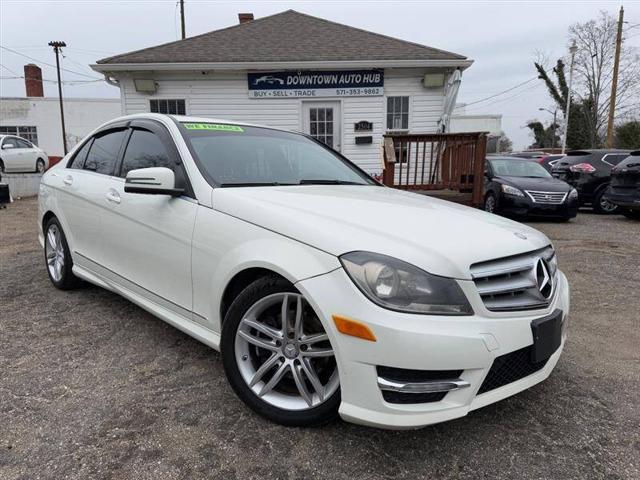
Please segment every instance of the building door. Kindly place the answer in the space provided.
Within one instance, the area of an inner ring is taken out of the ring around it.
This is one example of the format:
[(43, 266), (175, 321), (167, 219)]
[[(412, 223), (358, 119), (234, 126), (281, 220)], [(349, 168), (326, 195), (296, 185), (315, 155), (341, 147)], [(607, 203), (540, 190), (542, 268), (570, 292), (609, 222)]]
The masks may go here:
[(324, 143), (335, 150), (340, 151), (341, 147), (341, 125), (340, 102), (303, 102), (303, 114), (304, 118), (303, 131), (313, 137)]

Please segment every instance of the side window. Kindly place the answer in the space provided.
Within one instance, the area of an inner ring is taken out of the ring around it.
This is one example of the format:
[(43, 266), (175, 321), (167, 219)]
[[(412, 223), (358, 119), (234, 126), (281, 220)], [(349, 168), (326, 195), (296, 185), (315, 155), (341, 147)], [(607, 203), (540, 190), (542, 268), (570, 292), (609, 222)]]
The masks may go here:
[(20, 138), (16, 139), (17, 147), (18, 148), (26, 149), (29, 148), (33, 148), (31, 144), (28, 142), (22, 139), (18, 139)]
[(82, 169), (90, 147), (93, 140), (91, 139), (84, 144), (74, 156), (70, 163), (68, 164), (67, 168), (78, 169)]
[(603, 161), (608, 164), (612, 166), (616, 166), (617, 165), (629, 155), (625, 154), (608, 154), (603, 157), (602, 160)]
[(15, 148), (17, 148), (16, 140), (13, 138), (5, 138), (2, 145), (4, 146), (7, 145), (11, 145)]
[(83, 169), (106, 175), (113, 175), (115, 166), (121, 146), (127, 130), (123, 129), (121, 130), (111, 131), (95, 136), (86, 158)]
[(151, 132), (144, 130), (135, 129), (132, 133), (125, 152), (120, 173), (120, 177), (125, 177), (130, 170), (154, 167), (165, 167), (175, 171), (175, 164), (170, 158), (160, 138)]

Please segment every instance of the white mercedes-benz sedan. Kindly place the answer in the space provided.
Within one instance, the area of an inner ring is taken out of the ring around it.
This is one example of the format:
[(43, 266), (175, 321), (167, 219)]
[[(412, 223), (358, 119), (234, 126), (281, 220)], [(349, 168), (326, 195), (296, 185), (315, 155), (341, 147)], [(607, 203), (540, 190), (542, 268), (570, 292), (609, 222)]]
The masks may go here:
[(276, 129), (211, 119), (142, 114), (115, 119), (94, 131), (42, 177), (39, 199), (39, 222), (46, 269), (54, 287), (72, 289), (80, 278), (119, 294), (222, 353), (223, 366), (233, 390), (252, 410), (278, 423), (295, 426), (319, 425), (337, 417), (363, 424), (388, 428), (412, 428), (453, 419), (544, 381), (555, 366), (565, 343), (569, 309), (569, 288), (548, 238), (534, 229), (482, 211), (382, 186), (339, 154), (308, 136)]

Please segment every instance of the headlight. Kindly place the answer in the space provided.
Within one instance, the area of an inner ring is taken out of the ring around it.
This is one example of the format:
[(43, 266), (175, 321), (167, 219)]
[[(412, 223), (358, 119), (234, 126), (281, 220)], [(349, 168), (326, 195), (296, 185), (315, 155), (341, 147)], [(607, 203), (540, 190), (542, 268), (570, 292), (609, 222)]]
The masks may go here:
[(501, 189), (503, 193), (515, 196), (524, 197), (524, 196), (523, 192), (516, 188), (509, 185), (501, 184)]
[(578, 192), (575, 188), (571, 190), (568, 196), (569, 199), (574, 199), (578, 198)]
[(347, 273), (361, 291), (372, 301), (382, 307), (403, 312), (439, 315), (472, 315), (473, 311), (459, 285), (455, 280), (430, 274), (412, 265), (394, 258), (379, 254), (361, 251), (348, 253), (340, 257), (341, 262)]

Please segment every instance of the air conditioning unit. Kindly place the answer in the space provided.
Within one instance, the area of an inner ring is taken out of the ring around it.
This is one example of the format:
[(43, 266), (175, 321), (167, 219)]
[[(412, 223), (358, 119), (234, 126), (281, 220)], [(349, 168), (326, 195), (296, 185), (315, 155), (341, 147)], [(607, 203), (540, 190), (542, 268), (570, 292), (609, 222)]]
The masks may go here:
[(444, 86), (445, 80), (445, 73), (432, 73), (430, 74), (425, 74), (423, 80), (423, 86), (426, 88), (439, 88)]

